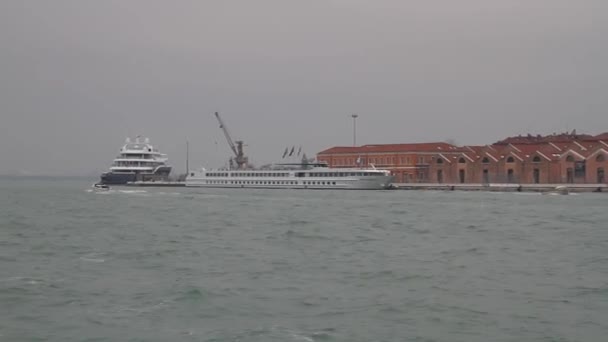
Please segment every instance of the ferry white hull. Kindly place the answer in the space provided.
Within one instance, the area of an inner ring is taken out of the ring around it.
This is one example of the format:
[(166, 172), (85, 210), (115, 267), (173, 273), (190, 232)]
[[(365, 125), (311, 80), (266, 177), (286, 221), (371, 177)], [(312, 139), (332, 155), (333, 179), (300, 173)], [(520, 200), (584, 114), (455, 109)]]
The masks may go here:
[[(336, 169), (326, 170), (313, 170), (309, 172), (282, 172), (280, 177), (276, 177), (277, 172), (271, 171), (266, 172), (262, 171), (249, 172), (245, 171), (201, 171), (189, 173), (185, 183), (186, 187), (223, 188), (231, 188), (280, 189), (341, 189), (364, 190), (380, 190), (390, 188), (393, 178), (388, 172), (377, 170), (368, 172), (360, 170), (353, 171)], [(338, 176), (345, 173), (353, 176)], [(311, 176), (311, 172), (316, 175), (325, 175), (323, 176)], [(295, 175), (303, 174), (299, 177)]]

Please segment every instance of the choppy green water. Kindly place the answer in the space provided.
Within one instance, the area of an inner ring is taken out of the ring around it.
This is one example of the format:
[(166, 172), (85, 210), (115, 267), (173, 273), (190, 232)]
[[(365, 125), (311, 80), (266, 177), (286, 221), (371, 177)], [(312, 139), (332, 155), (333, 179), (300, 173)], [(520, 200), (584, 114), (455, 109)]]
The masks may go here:
[(91, 183), (76, 181), (2, 179), (0, 183), (0, 341), (605, 341), (608, 331), (608, 197), (605, 193), (563, 196), (505, 193), (249, 190), (159, 189), (118, 189), (105, 194), (87, 192)]

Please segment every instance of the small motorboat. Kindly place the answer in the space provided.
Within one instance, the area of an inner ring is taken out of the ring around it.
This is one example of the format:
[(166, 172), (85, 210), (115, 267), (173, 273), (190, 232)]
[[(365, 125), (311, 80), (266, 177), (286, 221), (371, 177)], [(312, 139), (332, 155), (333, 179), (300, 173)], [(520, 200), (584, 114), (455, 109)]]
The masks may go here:
[(92, 185), (93, 188), (98, 191), (106, 191), (110, 190), (110, 189), (109, 185), (105, 184), (97, 183)]

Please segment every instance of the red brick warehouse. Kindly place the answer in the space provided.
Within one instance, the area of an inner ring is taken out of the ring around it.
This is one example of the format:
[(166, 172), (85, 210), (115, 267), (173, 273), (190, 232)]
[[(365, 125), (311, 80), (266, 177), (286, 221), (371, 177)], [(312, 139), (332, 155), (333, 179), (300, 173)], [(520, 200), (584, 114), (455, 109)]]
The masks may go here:
[(608, 165), (608, 132), (597, 136), (569, 134), (553, 135), (544, 137), (538, 136), (512, 137), (491, 145), (479, 146), (456, 146), (446, 143), (375, 144), (352, 147), (333, 147), (318, 153), (317, 159), (335, 168), (361, 167), (375, 167), (391, 170), (397, 183), (465, 183), (478, 184), (501, 183), (526, 184), (607, 184), (606, 172)]

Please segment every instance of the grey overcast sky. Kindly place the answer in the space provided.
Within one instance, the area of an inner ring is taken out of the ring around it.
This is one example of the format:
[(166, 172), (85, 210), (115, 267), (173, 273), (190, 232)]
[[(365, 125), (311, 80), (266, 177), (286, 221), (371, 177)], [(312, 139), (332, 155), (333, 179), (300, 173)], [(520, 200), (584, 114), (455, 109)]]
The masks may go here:
[(518, 133), (549, 133), (575, 129), (596, 133), (608, 131), (608, 0), (457, 0), (434, 1), (384, 0), (217, 0), (131, 0), (67, 1), (1, 0), (0, 5), (0, 174), (15, 173), (93, 175), (107, 169), (127, 136), (146, 135), (169, 157), (177, 172), (184, 171), (185, 139), (190, 140), (191, 166), (221, 167), (231, 154), (212, 113), (219, 110), (235, 138), (246, 140), (248, 155), (257, 165), (278, 160), (286, 146), (301, 145), (310, 156), (327, 147), (352, 144), (352, 113), (359, 113), (357, 143), (429, 142), (451, 139), (460, 144), (484, 144)]

